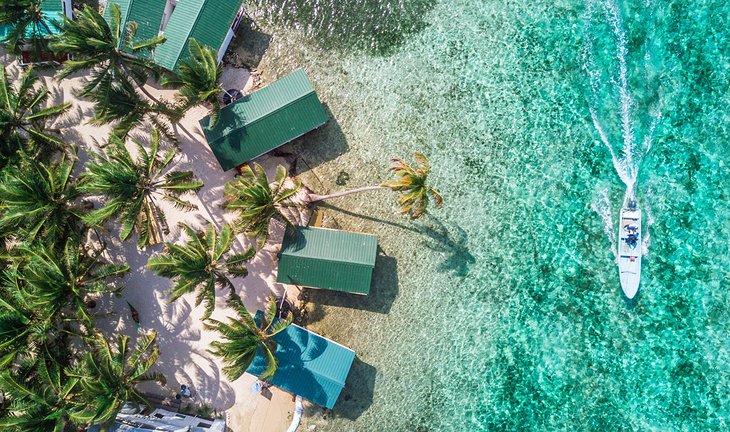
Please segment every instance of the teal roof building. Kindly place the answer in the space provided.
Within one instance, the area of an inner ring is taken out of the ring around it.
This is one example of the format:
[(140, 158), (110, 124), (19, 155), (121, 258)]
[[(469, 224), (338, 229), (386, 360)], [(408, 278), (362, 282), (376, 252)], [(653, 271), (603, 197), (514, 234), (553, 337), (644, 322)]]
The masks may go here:
[[(42, 25), (30, 26), (26, 29), (26, 37), (39, 36), (46, 37), (60, 32), (59, 24), (63, 21), (64, 16), (71, 18), (73, 13), (71, 0), (44, 0), (41, 4), (40, 9), (44, 17)], [(5, 39), (14, 28), (10, 25), (0, 25), (0, 39)]]
[(279, 80), (221, 109), (219, 121), (215, 125), (211, 125), (210, 117), (203, 118), (200, 123), (208, 144), (224, 171), (231, 169), (266, 153), (324, 124), (329, 117), (320, 101), (312, 84), (303, 70), (299, 69)]
[[(282, 389), (329, 409), (333, 408), (344, 386), (355, 356), (355, 352), (348, 348), (292, 323), (283, 331), (271, 337), (278, 344), (274, 355), (278, 363), (278, 368), (270, 383)], [(260, 348), (247, 372), (258, 377), (266, 368), (266, 358)], [(259, 310), (257, 317), (261, 315)]]
[(369, 294), (377, 253), (377, 236), (329, 229), (299, 226), (294, 230), (287, 230), (283, 241), (278, 263), (277, 281), (281, 283), (340, 291), (365, 295)]

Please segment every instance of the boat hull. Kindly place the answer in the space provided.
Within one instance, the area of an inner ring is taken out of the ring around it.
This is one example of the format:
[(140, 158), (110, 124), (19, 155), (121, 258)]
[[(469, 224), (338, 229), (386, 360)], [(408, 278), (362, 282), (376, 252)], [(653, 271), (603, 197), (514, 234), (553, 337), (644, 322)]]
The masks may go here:
[(618, 267), (621, 286), (624, 293), (629, 299), (633, 299), (638, 291), (640, 282), (642, 249), (641, 242), (641, 213), (640, 209), (623, 207), (620, 214), (620, 220), (618, 240)]

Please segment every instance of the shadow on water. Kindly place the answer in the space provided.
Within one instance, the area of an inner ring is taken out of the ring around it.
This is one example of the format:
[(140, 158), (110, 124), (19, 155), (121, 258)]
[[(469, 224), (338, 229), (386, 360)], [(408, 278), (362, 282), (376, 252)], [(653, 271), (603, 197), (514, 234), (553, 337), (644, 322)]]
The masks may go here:
[(256, 69), (259, 65), (271, 42), (272, 36), (261, 31), (255, 23), (249, 19), (243, 19), (240, 24), (232, 44), (228, 51), (224, 60), (225, 63), (231, 63), (238, 67), (243, 66), (249, 69)]
[[(389, 312), (399, 292), (398, 283), (397, 262), (394, 257), (379, 254), (376, 259), (376, 263), (373, 272), (373, 279), (370, 292), (367, 296), (329, 290), (307, 289), (308, 300), (316, 305), (325, 305), (362, 310), (384, 314)], [(322, 317), (316, 310), (308, 314), (308, 323), (315, 322)]]
[(349, 147), (341, 127), (327, 104), (323, 105), (329, 119), (324, 125), (271, 152), (273, 156), (284, 157), (291, 164), (290, 175), (298, 175), (311, 170), (346, 153)]
[(353, 363), (344, 387), (333, 410), (334, 416), (356, 421), (371, 405), (373, 401), (375, 381), (377, 372), (375, 367), (364, 362), (356, 357)]
[(348, 51), (355, 50), (380, 55), (386, 55), (393, 52), (405, 42), (409, 36), (417, 33), (427, 26), (426, 18), (436, 4), (436, 0), (401, 0), (397, 2), (381, 0), (327, 0), (316, 2), (309, 0), (258, 0), (251, 3), (254, 19), (273, 23), (284, 27), (306, 29), (306, 36), (324, 48)]
[(447, 227), (441, 220), (428, 213), (424, 223), (411, 226), (365, 215), (340, 208), (327, 203), (320, 203), (318, 206), (354, 217), (388, 225), (419, 234), (426, 238), (421, 243), (430, 250), (446, 256), (438, 266), (438, 270), (444, 272), (453, 272), (456, 276), (463, 277), (469, 273), (471, 267), (477, 260), (470, 252), (468, 235), (464, 229), (457, 225), (451, 224)]

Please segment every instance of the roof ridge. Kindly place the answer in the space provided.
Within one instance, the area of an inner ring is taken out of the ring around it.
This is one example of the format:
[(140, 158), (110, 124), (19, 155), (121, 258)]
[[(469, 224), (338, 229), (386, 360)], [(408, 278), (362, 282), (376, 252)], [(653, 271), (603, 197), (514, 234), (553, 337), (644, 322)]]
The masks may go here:
[[(280, 110), (289, 106), (314, 93), (316, 94), (316, 90), (306, 74), (303, 68), (298, 68), (298, 69), (275, 81), (262, 88), (255, 91), (248, 95), (247, 96), (249, 100), (254, 94), (265, 91), (274, 85), (279, 84), (301, 71), (310, 87), (310, 90), (306, 93), (297, 98), (290, 101), (284, 105), (276, 105), (273, 109), (269, 110), (263, 115), (257, 117), (246, 124), (253, 124), (262, 119), (266, 118)], [(236, 104), (245, 101), (246, 97), (230, 105), (231, 111)]]
[[(175, 62), (170, 70), (175, 71), (181, 58), (182, 52), (189, 42), (190, 36), (197, 25), (200, 19), (202, 10), (208, 4), (208, 0), (200, 0), (200, 6), (197, 11), (196, 15), (195, 20), (190, 28), (190, 30), (187, 34), (187, 36), (175, 56)], [(171, 15), (171, 18), (174, 13), (174, 9)], [(184, 1), (186, 0), (179, 0)], [(187, 0), (192, 1), (194, 0)], [(168, 23), (169, 26), (169, 20)], [(163, 34), (164, 37), (164, 31)]]
[[(336, 263), (343, 263), (348, 264), (359, 265), (365, 267), (374, 267), (375, 263), (372, 264), (360, 262), (356, 262), (344, 260), (337, 260), (329, 258), (324, 258), (307, 256), (299, 255), (287, 255), (289, 256), (296, 257), (302, 259), (307, 259), (314, 260), (331, 262)], [(280, 252), (280, 254), (284, 255), (284, 252)]]

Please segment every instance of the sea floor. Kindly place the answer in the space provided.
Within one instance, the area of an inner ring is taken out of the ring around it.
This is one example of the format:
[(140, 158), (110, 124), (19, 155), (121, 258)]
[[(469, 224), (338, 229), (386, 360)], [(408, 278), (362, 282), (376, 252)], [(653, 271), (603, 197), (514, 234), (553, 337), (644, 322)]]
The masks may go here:
[[(433, 0), (353, 1), (257, 0), (248, 9), (255, 23), (237, 37), (243, 60), (268, 82), (303, 66), (333, 118), (324, 127), (280, 150), (296, 157), (296, 168), (317, 193), (375, 184), (387, 178), (388, 158), (423, 151), (432, 161), (431, 181), (443, 194), (446, 204), (416, 222), (397, 215), (396, 197), (388, 192), (374, 192), (327, 203), (326, 224), (379, 235), (381, 249), (370, 296), (363, 298), (316, 291), (309, 294), (309, 328), (356, 350), (358, 358), (334, 411), (310, 410), (304, 426), (333, 431), (626, 430), (720, 430), (730, 427), (729, 273), (730, 194), (730, 119), (726, 108), (730, 98), (730, 32), (723, 17), (730, 16), (730, 4), (723, 1), (437, 1)], [(640, 293), (632, 302), (622, 296), (614, 257), (617, 216), (629, 179), (634, 182), (647, 233)]]

